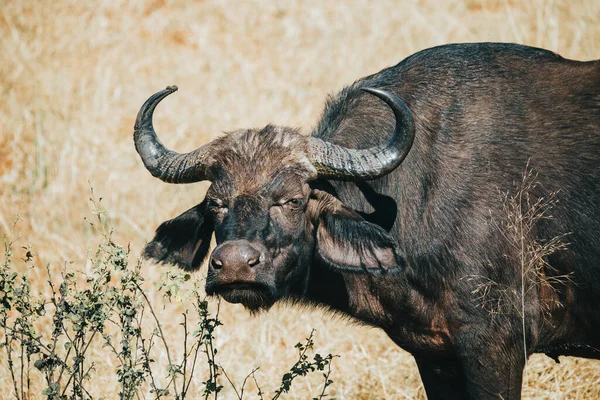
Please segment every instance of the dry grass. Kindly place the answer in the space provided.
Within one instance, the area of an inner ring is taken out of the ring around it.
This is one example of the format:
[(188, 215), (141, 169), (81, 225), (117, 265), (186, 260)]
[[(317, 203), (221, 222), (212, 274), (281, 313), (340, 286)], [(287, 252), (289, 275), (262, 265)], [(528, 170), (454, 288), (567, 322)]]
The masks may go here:
[[(167, 146), (183, 151), (192, 149), (227, 130), (273, 123), (299, 126), (307, 130), (315, 124), (326, 95), (364, 75), (378, 71), (423, 48), (448, 42), (512, 41), (548, 48), (572, 59), (600, 58), (600, 2), (595, 0), (559, 1), (477, 0), (411, 1), (294, 2), (142, 1), (96, 1), (0, 0), (0, 234), (9, 232), (17, 214), (21, 217), (16, 229), (20, 244), (33, 243), (38, 265), (60, 266), (67, 261), (84, 270), (86, 253), (99, 239), (83, 218), (90, 215), (89, 185), (102, 197), (118, 242), (129, 243), (137, 255), (158, 224), (199, 202), (207, 185), (170, 186), (153, 179), (144, 169), (132, 145), (132, 125), (139, 106), (151, 94), (169, 84), (178, 84), (180, 91), (159, 107), (156, 126)], [(292, 346), (316, 327), (316, 342), (319, 352), (343, 355), (334, 362), (334, 391), (339, 399), (424, 398), (414, 360), (377, 330), (354, 326), (318, 311), (283, 306), (253, 319), (240, 307), (223, 303), (221, 313), (225, 325), (218, 338), (219, 358), (237, 383), (255, 366), (261, 366), (256, 376), (264, 382), (277, 378), (294, 361)], [(543, 356), (534, 356), (529, 366), (524, 396), (537, 399), (600, 398), (600, 362), (570, 358), (557, 365)], [(99, 378), (95, 395), (115, 398), (116, 386)], [(148, 264), (144, 273), (149, 287), (160, 279), (161, 268)], [(304, 399), (314, 380), (300, 383), (287, 398)], [(11, 386), (5, 373), (0, 373), (0, 393), (9, 393)], [(31, 271), (37, 285), (45, 285), (44, 271)], [(99, 367), (99, 376), (109, 375), (113, 368), (109, 362)]]

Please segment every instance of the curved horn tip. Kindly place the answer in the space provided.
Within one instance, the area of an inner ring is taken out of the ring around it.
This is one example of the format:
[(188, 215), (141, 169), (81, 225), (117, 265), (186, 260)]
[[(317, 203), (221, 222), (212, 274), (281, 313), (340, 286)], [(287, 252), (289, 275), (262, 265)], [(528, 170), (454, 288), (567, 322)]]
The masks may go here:
[(412, 120), (412, 114), (406, 105), (403, 100), (402, 100), (394, 94), (385, 90), (367, 87), (364, 87), (360, 89), (371, 94), (385, 102), (393, 111), (398, 123), (403, 119), (410, 118), (408, 119)]
[(172, 93), (178, 90), (178, 87), (175, 85), (170, 85), (172, 86), (167, 86), (166, 89), (167, 90), (171, 92)]
[(361, 90), (362, 90), (369, 93), (379, 93), (384, 92), (380, 89), (379, 89), (368, 87), (362, 87)]
[(395, 100), (396, 96), (393, 94), (387, 91), (380, 89), (368, 87), (364, 87), (360, 89), (379, 98), (387, 102), (389, 102), (386, 100)]

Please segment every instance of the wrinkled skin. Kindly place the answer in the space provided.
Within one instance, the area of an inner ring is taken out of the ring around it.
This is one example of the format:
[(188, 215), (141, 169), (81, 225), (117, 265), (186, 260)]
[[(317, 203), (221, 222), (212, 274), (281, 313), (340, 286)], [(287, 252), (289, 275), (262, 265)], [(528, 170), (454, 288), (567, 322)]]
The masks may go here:
[[(481, 43), (442, 46), (417, 53), (397, 65), (355, 82), (329, 101), (312, 135), (325, 141), (360, 150), (385, 141), (394, 128), (394, 116), (382, 102), (360, 90), (365, 87), (385, 89), (399, 97), (413, 113), (416, 129), (414, 145), (401, 165), (389, 174), (368, 182), (323, 180), (308, 159), (306, 138), (293, 129), (268, 126), (263, 129), (238, 131), (214, 141), (204, 167), (212, 184), (203, 202), (160, 226), (145, 251), (145, 256), (188, 269), (198, 269), (207, 255), (213, 231), (218, 245), (209, 257), (207, 291), (255, 311), (269, 308), (276, 300), (290, 298), (329, 307), (385, 331), (395, 343), (414, 355), (429, 399), (519, 399), (524, 365), (528, 355), (542, 351), (557, 360), (562, 354), (600, 359), (600, 313), (596, 302), (600, 295), (600, 61), (575, 62), (541, 49), (515, 45)], [(514, 229), (515, 213), (509, 200), (515, 198), (526, 214), (532, 204), (553, 198), (547, 217), (537, 220), (525, 230)], [(529, 268), (520, 249), (533, 249), (563, 237), (567, 248), (539, 256), (543, 262)], [(534, 183), (528, 186), (525, 177), (532, 170)]]

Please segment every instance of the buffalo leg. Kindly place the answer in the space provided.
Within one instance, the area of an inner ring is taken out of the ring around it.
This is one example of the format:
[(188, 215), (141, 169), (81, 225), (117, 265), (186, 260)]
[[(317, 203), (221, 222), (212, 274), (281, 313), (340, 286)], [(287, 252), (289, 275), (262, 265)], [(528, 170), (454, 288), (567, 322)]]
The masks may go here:
[(454, 399), (463, 399), (466, 397), (465, 393), (464, 377), (462, 373), (460, 365), (457, 360), (453, 360), (415, 356), (415, 358), (424, 387), (429, 400)]
[(465, 378), (466, 399), (489, 399), (520, 400), (521, 394), (522, 377), (526, 358), (522, 351), (522, 346), (519, 346), (523, 339), (513, 335), (504, 336), (498, 333), (482, 332), (477, 333), (477, 329), (472, 329), (468, 333), (457, 336), (455, 345)]

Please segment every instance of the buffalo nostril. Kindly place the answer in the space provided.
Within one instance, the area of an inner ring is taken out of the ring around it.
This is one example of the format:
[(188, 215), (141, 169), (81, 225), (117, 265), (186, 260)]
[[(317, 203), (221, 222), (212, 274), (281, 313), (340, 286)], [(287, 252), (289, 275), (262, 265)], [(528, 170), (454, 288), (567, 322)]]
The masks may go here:
[(255, 266), (264, 261), (265, 257), (264, 253), (259, 254), (261, 255), (252, 258), (248, 260), (248, 265), (251, 267)]
[(223, 263), (219, 260), (214, 257), (212, 257), (210, 263), (211, 261), (211, 266), (215, 269), (220, 269), (223, 267)]

